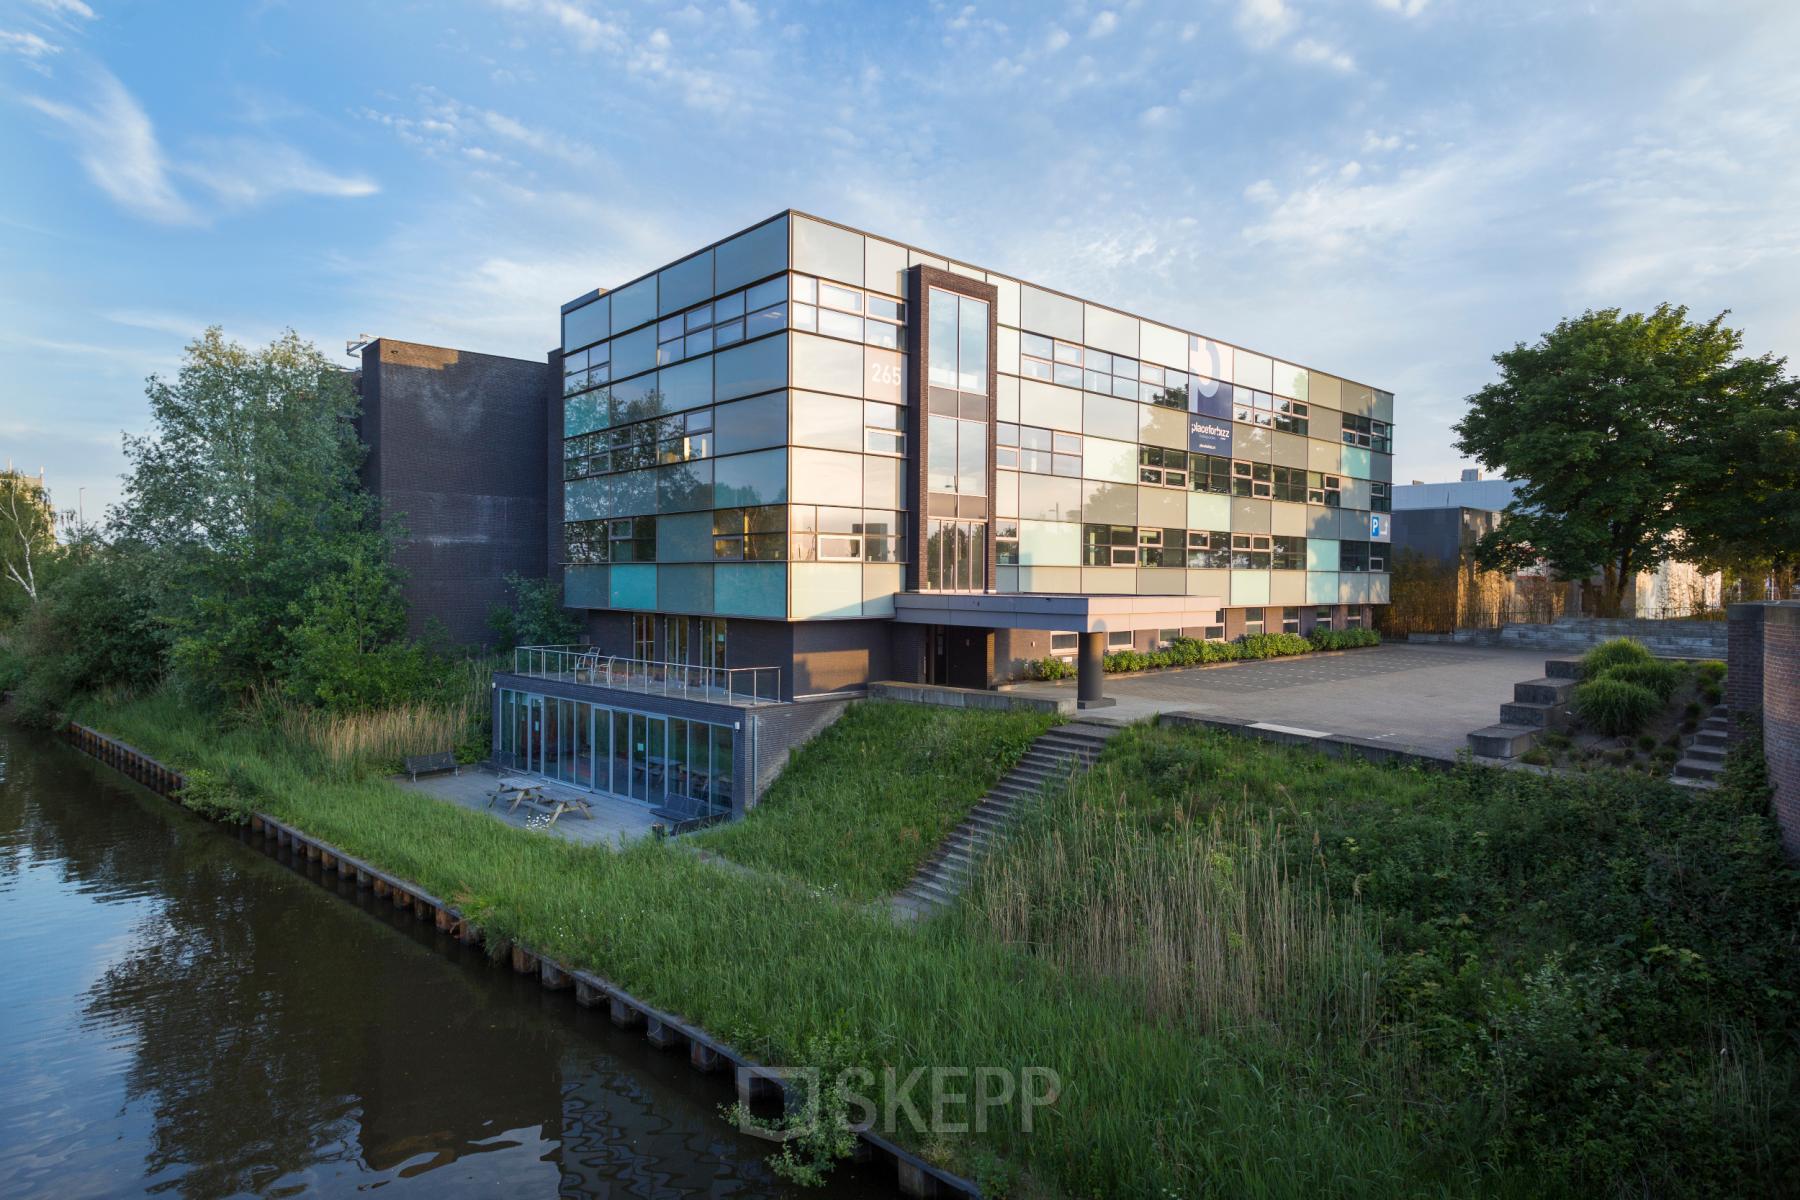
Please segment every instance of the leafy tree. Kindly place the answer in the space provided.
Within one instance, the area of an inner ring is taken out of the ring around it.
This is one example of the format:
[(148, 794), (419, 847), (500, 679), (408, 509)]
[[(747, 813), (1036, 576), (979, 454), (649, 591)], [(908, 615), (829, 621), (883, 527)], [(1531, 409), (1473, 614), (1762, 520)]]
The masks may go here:
[(1683, 499), (1680, 513), (1688, 551), (1707, 565), (1757, 579), (1773, 576), (1782, 595), (1790, 594), (1800, 562), (1800, 381), (1781, 375), (1786, 360), (1766, 357), (1743, 364), (1751, 385), (1732, 393), (1695, 434), (1695, 444), (1700, 470)]
[(513, 597), (510, 605), (495, 604), (490, 610), (488, 623), (498, 636), (498, 649), (506, 650), (521, 645), (560, 645), (572, 642), (579, 632), (580, 626), (563, 605), (560, 589), (549, 578), (530, 578), (514, 572), (507, 575), (505, 581)]
[(45, 572), (57, 550), (55, 515), (41, 477), (34, 478), (9, 467), (0, 473), (0, 619), (13, 617), (38, 600), (46, 581)]
[(171, 663), (182, 681), (210, 695), (243, 695), (291, 652), (283, 628), (310, 587), (360, 559), (379, 560), (387, 551), (376, 524), (374, 502), (360, 486), (358, 471), (364, 451), (354, 432), (357, 399), (347, 375), (290, 330), (259, 351), (226, 341), (216, 326), (192, 343), (174, 381), (152, 376), (147, 387), (155, 429), (149, 437), (126, 437), (129, 466), (123, 502), (110, 514), (114, 532), (154, 550), (164, 575), (164, 616), (172, 630)]
[(289, 607), (292, 623), (285, 633), (289, 651), (283, 664), (287, 690), (298, 699), (337, 711), (361, 710), (416, 699), (429, 690), (434, 674), (434, 661), (422, 646), (404, 639), (406, 612), (396, 572), (383, 560), (358, 552), (343, 569), (312, 584), (303, 598)]
[(160, 588), (154, 557), (141, 546), (131, 543), (104, 545), (90, 536), (75, 545), (69, 563), (18, 626), (17, 647), (25, 668), (20, 690), (21, 710), (28, 719), (48, 720), (69, 696), (110, 686), (139, 690), (154, 686), (165, 672), (169, 630), (157, 616)]
[(1523, 482), (1499, 529), (1482, 540), (1477, 552), (1483, 568), (1518, 567), (1542, 558), (1563, 578), (1603, 577), (1603, 608), (1616, 614), (1639, 571), (1650, 569), (1683, 551), (1683, 527), (1704, 523), (1703, 510), (1684, 506), (1716, 476), (1721, 442), (1708, 429), (1721, 413), (1735, 414), (1754, 428), (1757, 413), (1780, 408), (1793, 383), (1781, 379), (1779, 360), (1740, 358), (1741, 334), (1723, 325), (1723, 313), (1702, 324), (1688, 321), (1686, 308), (1663, 304), (1648, 314), (1606, 309), (1563, 321), (1532, 345), (1519, 344), (1495, 356), (1502, 377), (1470, 398), (1470, 410), (1456, 426), (1458, 450)]

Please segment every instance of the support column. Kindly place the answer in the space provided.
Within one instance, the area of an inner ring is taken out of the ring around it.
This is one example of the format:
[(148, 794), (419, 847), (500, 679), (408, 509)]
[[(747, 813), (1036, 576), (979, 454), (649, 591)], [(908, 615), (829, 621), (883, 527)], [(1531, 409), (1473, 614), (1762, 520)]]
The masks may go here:
[(1085, 709), (1112, 706), (1116, 701), (1104, 696), (1104, 678), (1103, 659), (1106, 634), (1098, 632), (1082, 632), (1078, 639), (1078, 708)]

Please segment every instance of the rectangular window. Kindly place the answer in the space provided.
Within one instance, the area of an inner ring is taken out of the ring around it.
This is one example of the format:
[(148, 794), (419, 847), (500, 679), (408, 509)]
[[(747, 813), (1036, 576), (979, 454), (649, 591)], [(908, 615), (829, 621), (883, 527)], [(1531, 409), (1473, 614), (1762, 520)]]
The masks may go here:
[(1157, 631), (1156, 646), (1160, 649), (1165, 649), (1181, 637), (1181, 631), (1178, 627), (1170, 629), (1161, 629)]
[(1283, 607), (1282, 612), (1282, 632), (1289, 634), (1300, 634), (1300, 607)]
[(1265, 630), (1264, 614), (1265, 610), (1261, 608), (1246, 608), (1244, 612), (1245, 631), (1246, 635), (1262, 634)]
[(1343, 572), (1367, 572), (1370, 568), (1370, 543), (1366, 541), (1347, 541), (1340, 541), (1340, 561), (1339, 570)]
[(1072, 656), (1077, 653), (1079, 637), (1075, 632), (1057, 632), (1050, 635), (1050, 643), (1051, 653), (1059, 657)]
[(1240, 570), (1255, 569), (1262, 570), (1271, 568), (1272, 550), (1272, 539), (1270, 535), (1248, 534), (1232, 534), (1231, 539), (1232, 550), (1231, 567)]
[(1332, 507), (1341, 507), (1341, 477), (1315, 472), (1308, 472), (1307, 502)]
[(1391, 484), (1383, 481), (1370, 481), (1371, 501), (1370, 506), (1372, 511), (1385, 512), (1391, 512)]
[(632, 658), (648, 661), (655, 661), (655, 618), (652, 614), (638, 613), (632, 616), (633, 642)]
[(1109, 631), (1107, 635), (1106, 649), (1109, 651), (1128, 650), (1132, 649), (1134, 644), (1134, 635), (1132, 631), (1127, 630), (1123, 631)]
[(1320, 606), (1315, 609), (1314, 628), (1328, 630), (1333, 629), (1333, 608), (1329, 606)]
[(1360, 628), (1362, 624), (1362, 611), (1357, 608), (1350, 608), (1346, 610), (1342, 626), (1346, 629)]

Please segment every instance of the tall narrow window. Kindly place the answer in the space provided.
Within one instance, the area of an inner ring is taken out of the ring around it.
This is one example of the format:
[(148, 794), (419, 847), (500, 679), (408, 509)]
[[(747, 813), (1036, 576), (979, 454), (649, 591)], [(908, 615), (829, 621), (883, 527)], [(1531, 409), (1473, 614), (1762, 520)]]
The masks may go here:
[(655, 659), (655, 617), (651, 614), (638, 613), (633, 615), (633, 658), (648, 661)]

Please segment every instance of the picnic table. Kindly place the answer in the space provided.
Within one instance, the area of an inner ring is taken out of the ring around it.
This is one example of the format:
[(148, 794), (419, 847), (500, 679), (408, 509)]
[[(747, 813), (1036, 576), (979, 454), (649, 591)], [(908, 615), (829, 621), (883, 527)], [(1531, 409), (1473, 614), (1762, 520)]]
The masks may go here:
[(501, 779), (489, 801), (490, 806), (499, 800), (511, 798), (506, 810), (509, 815), (522, 805), (533, 810), (550, 815), (547, 824), (553, 824), (565, 812), (575, 812), (587, 819), (593, 820), (592, 808), (584, 798), (571, 795), (547, 796), (545, 782), (540, 779), (514, 777)]

